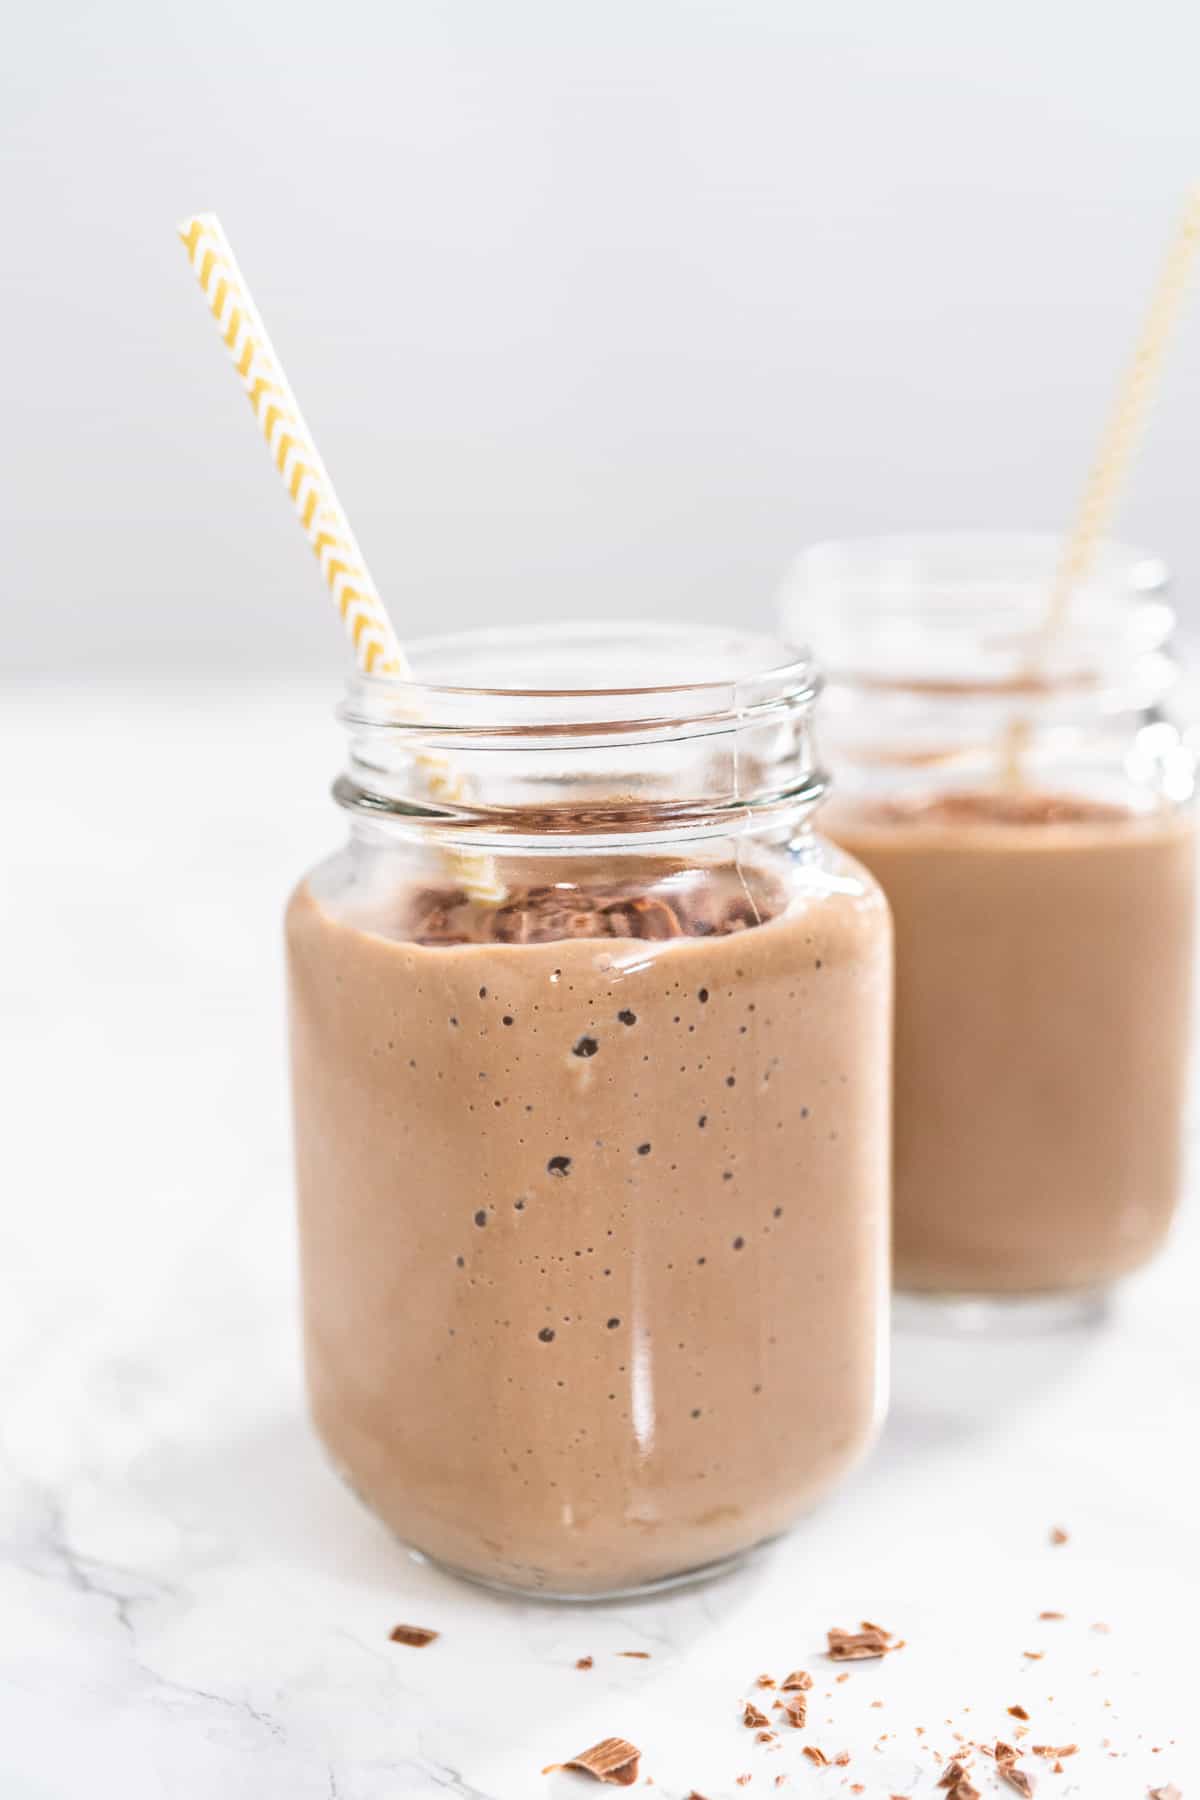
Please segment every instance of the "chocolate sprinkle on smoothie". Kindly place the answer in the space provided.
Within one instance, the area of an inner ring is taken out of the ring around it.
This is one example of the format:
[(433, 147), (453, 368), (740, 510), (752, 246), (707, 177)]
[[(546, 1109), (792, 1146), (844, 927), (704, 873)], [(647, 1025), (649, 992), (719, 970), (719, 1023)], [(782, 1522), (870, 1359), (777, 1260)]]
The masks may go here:
[(565, 1770), (576, 1770), (592, 1775), (603, 1783), (628, 1786), (636, 1782), (641, 1753), (634, 1745), (621, 1738), (609, 1737), (561, 1764), (552, 1764), (543, 1769), (543, 1774)]
[(413, 1647), (426, 1647), (437, 1639), (439, 1634), (436, 1630), (401, 1624), (394, 1627), (390, 1634), (390, 1641)]

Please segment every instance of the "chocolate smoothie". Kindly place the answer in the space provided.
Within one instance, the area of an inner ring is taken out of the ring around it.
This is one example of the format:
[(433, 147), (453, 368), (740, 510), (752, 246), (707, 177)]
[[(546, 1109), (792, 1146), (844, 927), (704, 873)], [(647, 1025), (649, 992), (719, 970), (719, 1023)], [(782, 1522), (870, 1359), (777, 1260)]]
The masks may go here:
[(580, 876), (578, 862), (515, 890), (497, 911), (437, 889), (325, 901), (321, 872), (295, 892), (287, 918), (308, 1376), (316, 1425), (346, 1478), (403, 1540), (455, 1569), (511, 1587), (581, 1595), (622, 1590), (716, 1562), (780, 1531), (816, 1502), (868, 1445), (882, 1404), (888, 1141), (890, 931), (879, 891), (854, 864), (827, 848), (783, 887), (736, 869)]
[(1102, 1287), (1146, 1261), (1167, 1231), (1178, 1198), (1193, 955), (1194, 827), (1188, 815), (1165, 805), (1150, 811), (1037, 793), (948, 792), (886, 801), (846, 800), (831, 808), (830, 833), (877, 876), (891, 904), (896, 930), (895, 1251), (898, 1286), (941, 1293), (1023, 1295)]

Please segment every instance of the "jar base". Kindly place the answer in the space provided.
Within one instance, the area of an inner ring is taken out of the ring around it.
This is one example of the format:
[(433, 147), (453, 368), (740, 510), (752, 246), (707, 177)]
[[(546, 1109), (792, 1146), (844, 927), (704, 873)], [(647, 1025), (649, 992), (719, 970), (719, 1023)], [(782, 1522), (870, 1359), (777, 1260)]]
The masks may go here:
[(403, 1546), (413, 1561), (492, 1592), (516, 1599), (565, 1604), (596, 1604), (650, 1596), (716, 1581), (743, 1569), (757, 1561), (780, 1539), (776, 1536), (715, 1561), (642, 1582), (595, 1591), (582, 1592), (522, 1586), (465, 1569), (427, 1554), (409, 1545)]
[(898, 1291), (893, 1298), (893, 1319), (897, 1330), (907, 1333), (980, 1338), (998, 1338), (1045, 1335), (1089, 1328), (1105, 1320), (1111, 1308), (1111, 1289), (1105, 1286), (1054, 1293), (1010, 1294), (978, 1294), (959, 1292)]

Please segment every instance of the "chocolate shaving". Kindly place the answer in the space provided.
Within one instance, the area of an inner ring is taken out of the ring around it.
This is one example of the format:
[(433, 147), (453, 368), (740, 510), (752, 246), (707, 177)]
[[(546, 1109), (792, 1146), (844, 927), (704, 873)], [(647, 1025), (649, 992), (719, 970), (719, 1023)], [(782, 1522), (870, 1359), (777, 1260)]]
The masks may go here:
[(390, 1641), (412, 1647), (425, 1647), (435, 1641), (440, 1634), (435, 1630), (409, 1625), (401, 1624), (394, 1627), (390, 1634)]
[(1079, 1746), (1073, 1743), (1067, 1745), (1059, 1746), (1037, 1745), (1030, 1746), (1034, 1755), (1048, 1758), (1060, 1758), (1070, 1756), (1078, 1753)]
[(747, 1727), (766, 1727), (769, 1723), (768, 1717), (751, 1703), (747, 1702), (744, 1709), (742, 1720), (743, 1725)]
[(1027, 1797), (1033, 1794), (1034, 1789), (1031, 1777), (1014, 1764), (1006, 1763), (997, 1766), (997, 1772), (1004, 1781), (1019, 1793)]
[(768, 1729), (769, 1730), (760, 1730), (756, 1735), (756, 1742), (761, 1743), (772, 1743), (776, 1741), (778, 1734)]
[(1015, 1748), (1002, 1740), (997, 1740), (992, 1753), (998, 1765), (1005, 1765), (1013, 1763), (1017, 1760), (1018, 1754)]
[(953, 1790), (952, 1800), (981, 1800), (980, 1791), (971, 1781), (968, 1776), (964, 1775)]
[(796, 1693), (781, 1703), (789, 1724), (792, 1728), (799, 1729), (805, 1726), (807, 1719), (807, 1696), (803, 1693)]
[(840, 1751), (833, 1759), (834, 1764), (838, 1766), (845, 1766), (849, 1765), (851, 1758), (848, 1751)]
[(1020, 1704), (1015, 1704), (1007, 1708), (1009, 1715), (1022, 1721), (1028, 1721), (1030, 1716), (1026, 1709)]
[(760, 1688), (767, 1689), (774, 1689), (777, 1685), (775, 1680), (770, 1674), (760, 1674), (756, 1679), (755, 1685)]
[(1062, 1612), (1050, 1610), (1046, 1610), (1039, 1613), (1038, 1618), (1044, 1621), (1057, 1621), (1065, 1619), (1066, 1615)]
[(782, 1691), (797, 1690), (807, 1691), (813, 1687), (813, 1677), (804, 1670), (795, 1670), (785, 1678), (781, 1685)]
[(857, 1633), (849, 1633), (834, 1627), (827, 1632), (829, 1657), (836, 1661), (845, 1661), (878, 1658), (886, 1654), (891, 1647), (890, 1636), (875, 1626)]
[(636, 1782), (641, 1752), (626, 1740), (610, 1736), (561, 1764), (553, 1764), (544, 1769), (543, 1774), (565, 1770), (575, 1770), (592, 1775), (603, 1783), (628, 1786)]
[(1045, 1652), (1039, 1651), (1024, 1650), (1022, 1654), (1028, 1659), (1033, 1660), (1041, 1660)]
[(615, 1652), (617, 1656), (628, 1659), (641, 1660), (651, 1660), (651, 1653), (640, 1651)]
[(937, 1784), (939, 1788), (951, 1789), (956, 1787), (959, 1782), (966, 1774), (966, 1769), (962, 1762), (953, 1758), (947, 1765)]
[(830, 1760), (825, 1753), (816, 1746), (811, 1744), (804, 1746), (803, 1755), (818, 1766), (828, 1766)]
[(590, 1670), (594, 1665), (594, 1658), (590, 1655), (580, 1657), (575, 1664), (576, 1670)]
[(1050, 1532), (1050, 1541), (1053, 1546), (1060, 1546), (1066, 1544), (1069, 1540), (1069, 1535), (1066, 1530), (1058, 1526), (1054, 1526)]

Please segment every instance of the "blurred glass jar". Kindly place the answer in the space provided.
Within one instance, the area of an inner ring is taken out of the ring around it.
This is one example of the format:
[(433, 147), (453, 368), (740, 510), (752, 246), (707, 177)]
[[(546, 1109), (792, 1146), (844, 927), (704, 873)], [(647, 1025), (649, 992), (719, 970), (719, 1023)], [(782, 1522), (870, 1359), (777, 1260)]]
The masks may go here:
[[(352, 751), (335, 793), (350, 818), (350, 842), (297, 888), (288, 916), (295, 1119), (308, 1375), (315, 1423), (345, 1478), (407, 1544), (455, 1570), (497, 1586), (575, 1597), (633, 1590), (706, 1573), (783, 1530), (833, 1486), (866, 1449), (881, 1415), (886, 1332), (891, 971), (888, 911), (873, 881), (812, 831), (825, 783), (814, 759), (809, 721), (818, 685), (810, 662), (774, 642), (717, 631), (607, 625), (592, 629), (483, 633), (413, 646), (414, 681), (357, 679), (343, 709)], [(418, 759), (433, 754), (454, 802), (431, 802)], [(483, 857), (504, 893), (499, 903), (471, 892)]]
[(1163, 1241), (1179, 1199), (1194, 938), (1195, 737), (1178, 724), (1179, 670), (1171, 651), (1174, 622), (1161, 561), (1117, 544), (1105, 545), (1072, 596), (1060, 630), (1045, 634), (1048, 600), (1062, 547), (1054, 537), (959, 534), (817, 545), (798, 558), (782, 596), (787, 631), (804, 631), (829, 673), (822, 732), (838, 784), (826, 828), (881, 881), (895, 916), (897, 972), (894, 1187), (896, 1284), (972, 1325), (1040, 1314), (1050, 1321), (1093, 1309), (1112, 1283), (1146, 1261)]

